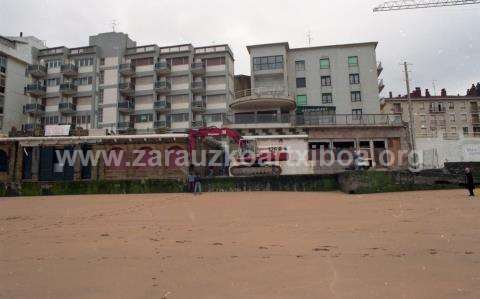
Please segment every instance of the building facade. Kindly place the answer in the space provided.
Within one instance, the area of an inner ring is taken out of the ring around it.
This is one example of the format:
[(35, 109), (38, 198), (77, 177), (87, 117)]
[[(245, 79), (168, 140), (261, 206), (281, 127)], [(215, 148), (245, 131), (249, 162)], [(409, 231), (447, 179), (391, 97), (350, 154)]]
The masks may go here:
[(32, 61), (33, 57), (38, 49), (44, 48), (43, 42), (34, 37), (24, 37), (22, 33), (19, 37), (6, 37), (0, 36), (0, 130), (3, 134), (7, 134), (12, 127), (20, 129), (25, 119), (24, 113), (22, 113), (23, 105), (27, 104), (28, 98), (24, 93), (25, 81), (25, 70)]
[[(465, 162), (480, 161), (480, 120), (479, 115), (480, 97), (474, 96), (448, 96), (444, 89), (441, 96), (431, 96), (428, 91), (423, 96), (420, 88), (416, 88), (411, 98), (416, 149), (423, 152), (423, 163), (425, 168), (442, 168), (446, 162)], [(404, 121), (410, 122), (410, 117), (408, 99), (404, 97), (390, 97), (383, 100), (381, 106), (381, 112), (401, 115)]]
[(167, 47), (155, 45), (138, 46), (127, 34), (114, 32), (91, 35), (88, 46), (77, 48), (56, 47), (40, 50), (32, 63), (28, 68), (28, 82), (26, 89), (31, 101), (23, 108), (28, 119), (24, 126), (25, 131), (41, 130), (46, 125), (70, 124), (87, 129), (105, 129), (118, 133), (153, 133), (159, 130), (181, 132), (191, 128), (221, 124), (234, 95), (234, 57), (228, 45), (220, 45), (196, 48), (189, 44)]

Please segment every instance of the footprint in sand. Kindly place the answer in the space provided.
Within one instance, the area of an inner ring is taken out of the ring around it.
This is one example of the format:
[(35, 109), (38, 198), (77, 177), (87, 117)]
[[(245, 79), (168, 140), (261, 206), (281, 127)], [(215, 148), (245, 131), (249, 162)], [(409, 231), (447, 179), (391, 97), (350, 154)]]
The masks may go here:
[(466, 251), (465, 254), (468, 255), (472, 255), (475, 253), (471, 251)]
[(259, 249), (262, 250), (268, 250), (269, 248), (262, 246), (260, 246)]
[(223, 246), (223, 243), (217, 242), (216, 243), (212, 243), (213, 246)]
[(438, 251), (435, 249), (430, 249), (429, 252), (431, 255), (435, 255), (438, 254)]

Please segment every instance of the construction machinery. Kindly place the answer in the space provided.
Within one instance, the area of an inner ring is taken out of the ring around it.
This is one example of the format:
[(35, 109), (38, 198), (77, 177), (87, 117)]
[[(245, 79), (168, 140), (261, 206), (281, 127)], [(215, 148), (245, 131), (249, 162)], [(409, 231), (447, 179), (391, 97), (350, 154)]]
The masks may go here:
[[(190, 130), (189, 135), (189, 143), (188, 148), (190, 160), (198, 149), (198, 139), (204, 140), (209, 139), (227, 138), (233, 141), (235, 148), (226, 155), (228, 160), (225, 164), (229, 167), (229, 174), (232, 176), (254, 176), (277, 175), (281, 175), (282, 169), (278, 163), (288, 161), (288, 153), (284, 152), (263, 151), (259, 152), (255, 140), (246, 140), (236, 131), (231, 129), (211, 127), (212, 128), (205, 128)], [(223, 150), (226, 151), (225, 147)]]
[(374, 12), (401, 10), (415, 9), (428, 8), (441, 7), (456, 6), (469, 5), (480, 4), (480, 0), (402, 0), (398, 1), (388, 1), (374, 8)]

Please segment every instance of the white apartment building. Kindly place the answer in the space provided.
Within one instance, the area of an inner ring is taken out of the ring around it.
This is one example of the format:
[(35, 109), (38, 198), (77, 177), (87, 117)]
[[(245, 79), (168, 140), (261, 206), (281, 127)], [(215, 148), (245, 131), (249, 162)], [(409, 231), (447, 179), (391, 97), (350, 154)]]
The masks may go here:
[(91, 36), (88, 46), (70, 49), (65, 47), (50, 48), (39, 51), (33, 64), (28, 67), (29, 78), (26, 90), (30, 97), (30, 103), (23, 109), (28, 118), (24, 127), (25, 131), (33, 131), (46, 125), (69, 124), (86, 129), (101, 128), (120, 133), (153, 133), (159, 130), (180, 132), (191, 128), (209, 126), (220, 126), (230, 103), (234, 96), (234, 57), (228, 45), (217, 45), (205, 47), (194, 47), (190, 44), (164, 47), (153, 44), (140, 46), (125, 33), (110, 32)]
[(20, 129), (25, 119), (24, 115), (22, 112), (23, 105), (27, 104), (28, 98), (24, 93), (25, 83), (25, 69), (32, 61), (35, 50), (44, 48), (43, 42), (34, 37), (24, 37), (22, 33), (19, 37), (6, 37), (0, 36), (0, 131), (6, 135), (14, 127)]

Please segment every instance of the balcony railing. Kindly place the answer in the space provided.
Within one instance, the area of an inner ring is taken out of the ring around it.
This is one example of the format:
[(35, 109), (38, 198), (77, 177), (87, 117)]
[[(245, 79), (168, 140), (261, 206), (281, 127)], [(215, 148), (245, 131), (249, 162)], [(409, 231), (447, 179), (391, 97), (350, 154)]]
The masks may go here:
[(154, 109), (158, 111), (166, 111), (170, 110), (171, 106), (171, 104), (169, 102), (165, 101), (155, 101), (154, 104)]
[(154, 128), (157, 129), (166, 129), (170, 128), (170, 123), (166, 121), (155, 121), (154, 124)]
[(132, 112), (135, 108), (135, 103), (130, 101), (121, 101), (120, 103), (119, 101), (117, 105), (119, 112), (129, 113)]
[(193, 74), (195, 74), (200, 75), (205, 73), (205, 64), (202, 62), (195, 62), (191, 64), (191, 70)]
[(446, 140), (458, 140), (460, 136), (459, 135), (458, 133), (448, 132), (447, 132), (443, 134), (443, 139)]
[(33, 132), (38, 130), (42, 130), (43, 128), (43, 126), (39, 124), (29, 123), (25, 123), (27, 124), (22, 124), (22, 131), (27, 132)]
[(155, 84), (155, 89), (157, 93), (170, 93), (171, 89), (171, 85), (170, 82), (166, 81), (156, 81)]
[(193, 101), (192, 104), (192, 110), (198, 112), (202, 112), (206, 110), (206, 105), (205, 101), (201, 100), (203, 101)]
[(76, 105), (72, 104), (74, 103), (66, 102), (63, 102), (59, 103), (59, 111), (63, 114), (74, 114), (76, 111)]
[(43, 85), (39, 83), (34, 83), (36, 84), (31, 84), (27, 85), (26, 90), (27, 93), (34, 97), (41, 97), (45, 96), (46, 92), (46, 86)]
[(192, 92), (197, 93), (201, 93), (205, 91), (205, 82), (203, 81), (193, 81), (191, 85), (192, 91)]
[(469, 133), (464, 133), (465, 138), (466, 137), (475, 138), (480, 138), (480, 132), (467, 132)]
[(206, 122), (204, 121), (192, 121), (192, 128), (193, 128), (197, 129), (206, 127)]
[(165, 62), (158, 62), (156, 63), (155, 64), (155, 72), (156, 70), (157, 74), (162, 75), (169, 74), (171, 71), (171, 66), (169, 63)]
[(45, 112), (45, 106), (41, 104), (35, 103), (31, 103), (23, 106), (23, 113), (37, 116), (38, 115), (43, 115)]
[(77, 76), (78, 72), (78, 67), (74, 64), (69, 63), (67, 64), (62, 64), (60, 68), (61, 73), (65, 76), (71, 77), (73, 76)]
[(39, 64), (35, 64), (33, 65), (29, 65), (27, 68), (27, 73), (33, 77), (37, 78), (41, 78), (45, 77), (47, 73), (47, 67)]
[(377, 75), (380, 76), (384, 69), (382, 63), (383, 62), (379, 62), (377, 66)]
[(77, 91), (77, 87), (75, 84), (71, 83), (63, 83), (61, 84), (59, 89), (62, 94), (67, 95), (72, 95), (76, 93)]
[(281, 86), (276, 86), (278, 87), (260, 87), (252, 89), (243, 90), (236, 92), (235, 93), (235, 99), (239, 99), (252, 96), (260, 98), (262, 97), (277, 98), (293, 97), (292, 96), (287, 89)]
[(480, 108), (475, 106), (471, 106), (470, 109), (470, 113), (475, 114), (479, 114), (480, 110)]
[(379, 93), (380, 93), (384, 90), (385, 86), (384, 81), (382, 78), (378, 83)]
[(117, 125), (117, 129), (120, 130), (130, 130), (134, 128), (134, 124), (131, 122), (118, 122)]
[(231, 125), (238, 124), (242, 125), (253, 124), (278, 124), (293, 125), (301, 127), (313, 127), (346, 126), (403, 126), (402, 115), (382, 114), (374, 114), (354, 115), (350, 114), (322, 115), (301, 115), (279, 114), (235, 114), (226, 116), (224, 122), (227, 125)]
[(126, 76), (133, 76), (135, 73), (135, 67), (133, 64), (129, 63), (124, 63), (126, 64), (121, 64), (119, 67), (119, 71), (121, 75)]
[(119, 90), (121, 94), (126, 95), (130, 95), (134, 93), (135, 91), (135, 85), (132, 83), (128, 82), (126, 83), (120, 83), (119, 86)]

